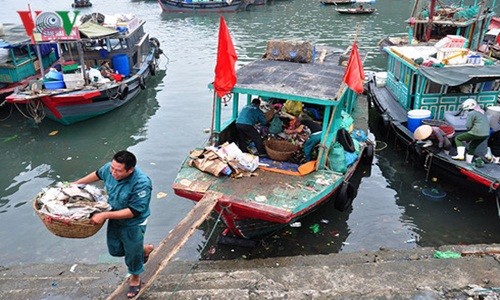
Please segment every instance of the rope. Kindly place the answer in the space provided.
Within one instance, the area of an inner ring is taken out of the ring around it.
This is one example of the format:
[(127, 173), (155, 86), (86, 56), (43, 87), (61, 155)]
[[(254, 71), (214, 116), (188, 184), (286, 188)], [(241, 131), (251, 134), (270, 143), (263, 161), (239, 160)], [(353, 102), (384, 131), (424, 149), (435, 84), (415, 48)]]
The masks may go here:
[(427, 171), (426, 176), (426, 181), (428, 181), (430, 173), (433, 157), (434, 156), (433, 153), (429, 153), (429, 155), (427, 155), (425, 160), (424, 167)]
[[(174, 296), (176, 292), (178, 292), (184, 282), (189, 274), (193, 273), (192, 272), (198, 264), (198, 260), (197, 262), (193, 263), (190, 268), (183, 276), (179, 282), (174, 289), (172, 293), (168, 298), (169, 299), (173, 299)], [(223, 211), (227, 209), (228, 208), (223, 207), (223, 208), (220, 212), (216, 221), (206, 241), (203, 246), (199, 252), (200, 254), (198, 258), (201, 259), (201, 254), (205, 249), (215, 230), (220, 222)]]
[(498, 192), (497, 190), (496, 195), (496, 203), (498, 214), (499, 219), (500, 217), (500, 206)]

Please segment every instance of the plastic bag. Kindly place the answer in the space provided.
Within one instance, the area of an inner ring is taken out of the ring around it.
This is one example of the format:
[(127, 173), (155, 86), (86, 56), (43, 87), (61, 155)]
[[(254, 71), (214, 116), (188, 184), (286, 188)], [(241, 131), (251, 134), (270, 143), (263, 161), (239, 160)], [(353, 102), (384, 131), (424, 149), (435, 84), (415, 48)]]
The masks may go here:
[(450, 251), (435, 251), (433, 258), (444, 259), (448, 259), (453, 258), (451, 259), (461, 258), (461, 254), (456, 252)]
[(259, 157), (248, 153), (244, 153), (236, 159), (238, 162), (237, 167), (243, 170), (251, 172), (255, 171), (258, 168), (259, 164)]
[(274, 115), (273, 119), (271, 120), (269, 128), (269, 132), (272, 134), (277, 134), (281, 132), (282, 132), (283, 127), (283, 123), (281, 119), (280, 119), (278, 115)]
[(302, 113), (303, 109), (303, 104), (302, 102), (287, 100), (285, 103), (284, 108), (285, 112), (295, 116), (298, 116)]
[(331, 150), (328, 156), (329, 160), (329, 165), (331, 170), (341, 173), (345, 173), (347, 171), (347, 167), (345, 153), (343, 146), (340, 143), (336, 142)]

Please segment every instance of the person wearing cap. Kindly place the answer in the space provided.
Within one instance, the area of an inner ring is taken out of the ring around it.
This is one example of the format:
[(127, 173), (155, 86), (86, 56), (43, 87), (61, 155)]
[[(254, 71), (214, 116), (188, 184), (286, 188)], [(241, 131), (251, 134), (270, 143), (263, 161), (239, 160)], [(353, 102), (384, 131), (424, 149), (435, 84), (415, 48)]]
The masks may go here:
[[(468, 111), (466, 122), (467, 131), (456, 136), (455, 141), (458, 155), (451, 157), (456, 160), (462, 160), (466, 159), (467, 163), (471, 163), (476, 149), (482, 142), (488, 138), (490, 129), (488, 120), (484, 112), (477, 103), (475, 99), (469, 98), (462, 103), (461, 108), (466, 111)], [(464, 142), (468, 142), (467, 153)]]
[(452, 145), (445, 132), (440, 128), (436, 126), (425, 125), (421, 125), (415, 130), (414, 135), (414, 140), (422, 141), (427, 140), (432, 142), (423, 146), (423, 147), (427, 147), (433, 144), (434, 141), (437, 141), (437, 146), (439, 150), (443, 149), (447, 152), (451, 149)]

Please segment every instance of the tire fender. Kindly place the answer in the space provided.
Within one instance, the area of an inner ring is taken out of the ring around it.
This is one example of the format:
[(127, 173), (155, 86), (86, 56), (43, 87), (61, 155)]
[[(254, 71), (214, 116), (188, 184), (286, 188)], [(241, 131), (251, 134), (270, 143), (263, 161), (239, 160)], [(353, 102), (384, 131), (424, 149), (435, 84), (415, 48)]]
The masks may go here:
[(118, 88), (118, 97), (121, 101), (122, 100), (126, 99), (127, 95), (128, 95), (129, 89), (127, 84), (123, 83)]
[(337, 140), (343, 147), (345, 151), (351, 152), (351, 153), (355, 151), (355, 148), (354, 143), (351, 136), (347, 130), (343, 128), (342, 128), (337, 131)]
[(155, 62), (150, 62), (148, 67), (149, 67), (150, 74), (154, 76), (156, 72), (156, 67), (154, 63)]
[(334, 207), (338, 210), (342, 212), (347, 210), (348, 209), (352, 206), (353, 199), (355, 198), (356, 194), (356, 190), (353, 185), (346, 181), (344, 181), (341, 186), (338, 192), (334, 203)]
[(369, 142), (364, 150), (362, 157), (362, 162), (366, 165), (371, 165), (373, 160), (374, 154), (374, 145), (370, 143)]
[(144, 77), (140, 76), (139, 77), (139, 86), (143, 91), (146, 88), (145, 81)]

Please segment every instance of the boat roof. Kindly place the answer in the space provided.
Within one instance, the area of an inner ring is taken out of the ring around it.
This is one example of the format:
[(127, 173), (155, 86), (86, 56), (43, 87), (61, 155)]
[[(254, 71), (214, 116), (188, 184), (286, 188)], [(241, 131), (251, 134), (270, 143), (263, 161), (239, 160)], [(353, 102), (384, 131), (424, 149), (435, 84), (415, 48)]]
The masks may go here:
[(3, 25), (4, 34), (0, 36), (0, 48), (10, 48), (18, 46), (22, 44), (27, 44), (30, 40), (23, 26), (19, 24), (12, 24), (8, 23)]
[[(333, 105), (342, 82), (345, 66), (339, 65), (341, 56), (346, 57), (345, 63), (347, 63), (349, 52), (345, 55), (343, 50), (325, 46), (315, 45), (314, 63), (301, 63), (266, 59), (262, 58), (252, 62), (244, 66), (237, 70), (237, 82), (232, 91), (239, 93), (265, 96), (311, 103), (327, 105)], [(322, 51), (326, 51), (326, 55), (322, 63), (318, 60)]]
[[(500, 78), (500, 64), (494, 62), (488, 59), (483, 58), (481, 54), (471, 51), (465, 48), (437, 48), (434, 46), (414, 46), (408, 45), (406, 46), (398, 46), (386, 47), (385, 51), (394, 55), (407, 62), (412, 63), (414, 67), (419, 69), (420, 73), (425, 77), (431, 81), (443, 85), (456, 86), (468, 83), (482, 82), (486, 81), (495, 80)], [(463, 64), (444, 65), (437, 67), (417, 65), (414, 60), (421, 58), (425, 60), (430, 59), (436, 62), (440, 62), (435, 58), (438, 51), (461, 51), (459, 50), (468, 51), (468, 55), (481, 56), (482, 64), (461, 63)], [(487, 59), (492, 64), (485, 64)]]
[(100, 25), (92, 21), (87, 21), (79, 26), (78, 28), (79, 32), (88, 38), (102, 38), (111, 36), (116, 34), (119, 32), (115, 29), (103, 26)]

